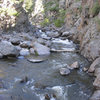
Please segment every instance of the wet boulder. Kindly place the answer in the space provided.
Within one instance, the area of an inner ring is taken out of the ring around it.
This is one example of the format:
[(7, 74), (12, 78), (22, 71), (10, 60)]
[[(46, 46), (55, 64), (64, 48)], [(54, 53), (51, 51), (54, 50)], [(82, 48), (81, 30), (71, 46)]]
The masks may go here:
[(60, 33), (56, 31), (56, 32), (51, 31), (47, 31), (46, 33), (48, 37), (54, 38), (60, 36)]
[(49, 55), (50, 53), (50, 49), (46, 46), (36, 42), (34, 44), (34, 49), (37, 53), (39, 55)]
[(96, 66), (100, 64), (100, 57), (96, 59), (91, 65), (88, 71), (89, 72), (94, 72), (96, 68)]
[(31, 48), (32, 46), (31, 42), (29, 41), (25, 41), (21, 43), (20, 46), (20, 47), (25, 48)]
[(11, 38), (10, 41), (13, 45), (19, 45), (21, 40), (18, 38)]
[(19, 51), (16, 49), (17, 48), (10, 43), (12, 42), (5, 41), (1, 41), (0, 44), (0, 53), (4, 56), (18, 56), (19, 55)]
[(3, 58), (3, 56), (0, 52), (0, 58)]
[(96, 90), (98, 91), (95, 91), (91, 98), (88, 100), (100, 100), (100, 90)]
[(98, 89), (100, 89), (100, 74), (98, 74), (94, 82), (93, 83), (94, 86)]
[(74, 62), (70, 67), (71, 69), (75, 69), (79, 68), (79, 64), (78, 61)]
[(20, 52), (20, 56), (28, 56), (30, 54), (28, 49), (22, 49)]
[(64, 76), (65, 75), (66, 75), (70, 74), (70, 70), (67, 68), (61, 68), (60, 70), (60, 74)]

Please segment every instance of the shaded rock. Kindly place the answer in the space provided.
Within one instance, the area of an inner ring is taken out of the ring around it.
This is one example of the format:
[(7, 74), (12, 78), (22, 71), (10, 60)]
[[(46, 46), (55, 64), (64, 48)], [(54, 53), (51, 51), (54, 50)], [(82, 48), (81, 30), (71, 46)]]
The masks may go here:
[(37, 53), (39, 55), (49, 55), (50, 53), (50, 49), (48, 47), (36, 42), (34, 44), (34, 49)]
[(100, 74), (98, 74), (94, 82), (93, 83), (94, 86), (98, 89), (100, 89)]
[(52, 38), (58, 37), (60, 34), (60, 33), (56, 31), (57, 32), (50, 31), (48, 31), (46, 32), (47, 36), (48, 36)]
[(28, 81), (28, 77), (26, 75), (21, 81), (20, 79), (20, 83), (26, 83)]
[(31, 42), (29, 41), (25, 41), (21, 43), (20, 46), (20, 47), (25, 48), (31, 48), (32, 46)]
[(3, 58), (3, 56), (0, 52), (0, 58)]
[(64, 98), (64, 94), (63, 96), (64, 92), (64, 88), (61, 86), (55, 86), (53, 87), (52, 88), (53, 92), (54, 90), (54, 96), (55, 96), (57, 100), (63, 100)]
[(46, 100), (50, 100), (50, 96), (47, 94), (45, 94), (45, 98)]
[(40, 57), (42, 56), (35, 56), (31, 55), (33, 56), (27, 57), (28, 62), (29, 61), (35, 63), (43, 62), (43, 61), (47, 60), (47, 57), (42, 57), (44, 56)]
[(38, 38), (37, 41), (39, 43), (44, 44), (44, 42), (45, 42), (43, 38)]
[(91, 65), (88, 71), (89, 72), (94, 72), (97, 65), (100, 64), (100, 57), (96, 59)]
[(94, 74), (96, 76), (98, 76), (100, 73), (100, 67), (98, 68), (96, 68)]
[(69, 36), (70, 34), (70, 32), (68, 31), (66, 31), (62, 33), (62, 36)]
[(20, 52), (21, 57), (22, 56), (26, 56), (30, 54), (28, 49), (22, 49)]
[(30, 48), (29, 52), (30, 50), (30, 54), (35, 54), (34, 48)]
[(35, 63), (37, 63), (45, 61), (45, 59), (28, 59), (28, 61)]
[(83, 70), (84, 72), (88, 71), (88, 68), (84, 67)]
[(100, 100), (100, 90), (96, 90), (92, 96), (89, 100)]
[(20, 39), (16, 38), (12, 38), (11, 40), (10, 38), (10, 42), (14, 45), (19, 45), (20, 43)]
[(76, 62), (74, 62), (71, 66), (70, 65), (71, 69), (75, 69), (79, 68), (79, 64), (77, 60)]
[(0, 53), (4, 56), (18, 56), (19, 55), (19, 51), (17, 50), (15, 46), (13, 46), (10, 42), (6, 41), (1, 41), (0, 44)]
[(16, 48), (19, 52), (22, 48), (20, 46), (16, 46)]
[(61, 68), (60, 71), (61, 76), (62, 75), (66, 75), (70, 74), (70, 70), (67, 68)]
[(34, 84), (35, 88), (44, 89), (46, 88), (46, 86), (40, 83), (36, 83)]

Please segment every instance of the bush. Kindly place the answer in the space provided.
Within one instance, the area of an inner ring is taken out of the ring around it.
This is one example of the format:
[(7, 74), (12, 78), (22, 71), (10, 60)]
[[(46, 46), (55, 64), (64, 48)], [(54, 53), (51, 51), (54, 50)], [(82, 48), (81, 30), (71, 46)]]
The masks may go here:
[(96, 1), (96, 2), (93, 6), (91, 10), (92, 15), (94, 16), (98, 14), (100, 10), (100, 5), (98, 1)]
[(49, 24), (50, 22), (48, 18), (46, 18), (42, 21), (44, 22), (39, 23), (42, 25), (40, 26), (45, 26)]
[(56, 27), (60, 27), (64, 24), (64, 20), (60, 19), (56, 19), (58, 20), (55, 20), (54, 24)]

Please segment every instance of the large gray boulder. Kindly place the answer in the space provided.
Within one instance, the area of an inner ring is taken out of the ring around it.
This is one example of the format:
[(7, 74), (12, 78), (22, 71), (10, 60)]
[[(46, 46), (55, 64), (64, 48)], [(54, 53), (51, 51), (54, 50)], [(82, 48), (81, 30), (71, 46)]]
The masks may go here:
[(39, 55), (49, 55), (50, 53), (50, 49), (48, 47), (36, 42), (34, 44), (34, 49), (37, 53)]
[(1, 41), (0, 44), (0, 53), (4, 56), (18, 56), (19, 55), (19, 51), (17, 50), (15, 46), (13, 46), (10, 42), (6, 41)]

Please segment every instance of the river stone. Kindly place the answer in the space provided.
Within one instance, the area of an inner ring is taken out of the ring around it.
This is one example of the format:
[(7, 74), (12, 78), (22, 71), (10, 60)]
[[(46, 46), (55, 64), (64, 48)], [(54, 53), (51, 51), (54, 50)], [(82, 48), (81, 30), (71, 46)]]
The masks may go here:
[(60, 74), (63, 75), (68, 75), (70, 72), (71, 71), (67, 68), (61, 68), (60, 70)]
[(98, 75), (93, 83), (94, 86), (98, 89), (100, 89), (100, 74), (98, 74)]
[(94, 74), (96, 76), (98, 76), (100, 73), (100, 67), (98, 68), (96, 68)]
[(0, 58), (3, 58), (3, 56), (0, 52)]
[(100, 100), (100, 90), (96, 90), (92, 96), (89, 100)]
[(28, 49), (22, 49), (20, 52), (20, 56), (28, 56), (30, 54)]
[(65, 92), (63, 90), (65, 89), (61, 86), (54, 86), (55, 87), (52, 87), (53, 92), (54, 90), (54, 94), (57, 99), (58, 100), (63, 100), (64, 98), (62, 97), (64, 97), (63, 93)]
[(36, 42), (34, 44), (34, 49), (37, 53), (39, 55), (49, 55), (50, 53), (50, 49), (48, 47)]
[(59, 32), (55, 31), (57, 32), (50, 31), (48, 31), (46, 32), (47, 36), (48, 36), (52, 38), (58, 37), (60, 35)]
[(25, 48), (31, 48), (32, 46), (31, 42), (29, 41), (25, 41), (21, 43), (20, 46), (20, 47)]
[(30, 59), (32, 58), (28, 59), (28, 61), (35, 63), (37, 63), (45, 61), (45, 59)]
[(62, 36), (69, 36), (70, 34), (70, 32), (68, 31), (66, 31), (62, 33)]
[(96, 59), (91, 65), (88, 71), (89, 72), (94, 72), (96, 67), (96, 66), (100, 64), (100, 57)]
[(11, 38), (10, 41), (13, 45), (19, 45), (20, 43), (20, 39), (18, 38)]
[(74, 62), (71, 66), (70, 65), (71, 69), (75, 69), (79, 68), (79, 64), (77, 60), (76, 62)]
[(15, 46), (13, 46), (10, 42), (6, 41), (1, 41), (0, 44), (0, 53), (4, 56), (18, 56), (19, 55), (19, 51), (17, 50)]
[(30, 50), (30, 54), (35, 54), (34, 48), (30, 48), (29, 52)]

